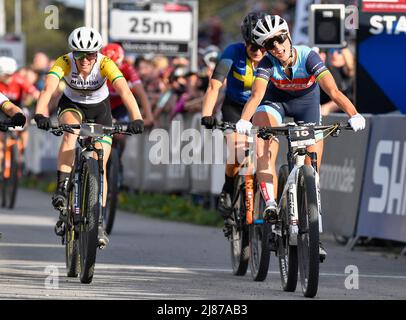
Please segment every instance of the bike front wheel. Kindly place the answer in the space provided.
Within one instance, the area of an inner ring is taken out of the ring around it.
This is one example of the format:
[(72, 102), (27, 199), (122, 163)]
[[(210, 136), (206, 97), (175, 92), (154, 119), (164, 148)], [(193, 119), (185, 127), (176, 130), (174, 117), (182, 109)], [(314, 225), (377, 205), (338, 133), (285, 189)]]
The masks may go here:
[(80, 273), (80, 281), (83, 283), (91, 283), (93, 278), (96, 259), (96, 255), (98, 246), (98, 230), (100, 210), (101, 206), (99, 200), (99, 194), (100, 182), (98, 162), (94, 158), (90, 158), (83, 161), (81, 176), (81, 208), (82, 220), (80, 224), (79, 240), (81, 272)]
[[(80, 266), (79, 251), (79, 243), (77, 234), (74, 223), (73, 216), (75, 214), (73, 211), (73, 203), (74, 191), (73, 186), (71, 186), (68, 194), (67, 217), (67, 221), (65, 225), (66, 230), (65, 231), (64, 239), (65, 247), (66, 269), (68, 277), (77, 277), (79, 273)], [(72, 175), (71, 180), (72, 182)]]
[(243, 186), (243, 182), (241, 177), (236, 179), (235, 190), (238, 190), (238, 199), (233, 209), (232, 216), (233, 221), (230, 242), (231, 255), (233, 274), (238, 276), (242, 276), (246, 274), (248, 268), (249, 256), (249, 249), (248, 230), (245, 219), (246, 219), (245, 212), (245, 189)]
[(305, 165), (300, 170), (298, 178), (297, 194), (298, 196), (298, 222), (299, 226), (298, 243), (298, 250), (299, 266), (302, 289), (305, 297), (314, 297), (317, 293), (318, 288), (319, 272), (319, 229), (317, 191), (315, 176), (312, 167)]
[(289, 230), (290, 222), (288, 209), (288, 200), (286, 196), (281, 204), (280, 202), (282, 197), (284, 188), (287, 182), (289, 174), (289, 170), (287, 165), (282, 165), (279, 171), (278, 178), (278, 190), (277, 201), (280, 205), (280, 220), (278, 224), (280, 232), (277, 236), (278, 246), (278, 255), (279, 265), (282, 287), (283, 290), (289, 292), (294, 292), (296, 289), (298, 277), (298, 267), (297, 246), (293, 245), (290, 245), (290, 234)]
[[(258, 224), (253, 224), (249, 226), (249, 234), (250, 264), (250, 268), (252, 277), (254, 281), (263, 281), (266, 279), (269, 267), (270, 257), (271, 247), (270, 249), (271, 233), (272, 233), (271, 224), (266, 222), (262, 219), (262, 223)], [(256, 213), (262, 216), (265, 208), (265, 203), (260, 193), (260, 189), (257, 185), (255, 196), (255, 204), (254, 209)]]

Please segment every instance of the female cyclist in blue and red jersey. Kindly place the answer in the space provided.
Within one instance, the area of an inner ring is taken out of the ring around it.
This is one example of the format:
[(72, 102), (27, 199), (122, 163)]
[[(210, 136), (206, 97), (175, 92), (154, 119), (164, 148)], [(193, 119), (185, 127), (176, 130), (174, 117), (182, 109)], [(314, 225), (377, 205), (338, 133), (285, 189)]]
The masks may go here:
[[(213, 111), (219, 95), (220, 90), (225, 83), (226, 85), (225, 98), (221, 108), (223, 121), (232, 122), (236, 122), (240, 119), (243, 108), (251, 93), (251, 89), (257, 70), (258, 65), (265, 54), (265, 49), (254, 42), (252, 31), (258, 20), (265, 16), (265, 13), (257, 12), (250, 12), (243, 20), (241, 24), (241, 32), (245, 43), (238, 43), (232, 44), (226, 47), (217, 64), (210, 80), (209, 85), (204, 97), (201, 123), (208, 129), (212, 129), (216, 122)], [(219, 200), (218, 208), (220, 212), (225, 220), (230, 216), (231, 210), (231, 197), (234, 187), (234, 177), (239, 173), (239, 163), (234, 159), (228, 159), (226, 167), (225, 180)], [(229, 154), (236, 155), (240, 153), (237, 149), (241, 149), (245, 143), (246, 137), (232, 132), (228, 137), (228, 146), (235, 147), (237, 151), (229, 150)]]
[[(320, 94), (319, 85), (342, 110), (350, 117), (349, 122), (354, 131), (365, 129), (365, 118), (358, 113), (355, 107), (351, 102), (337, 87), (333, 77), (322, 61), (319, 55), (306, 46), (293, 46), (286, 21), (277, 15), (273, 16), (267, 15), (258, 22), (253, 32), (256, 43), (266, 49), (267, 54), (258, 66), (256, 78), (253, 85), (252, 94), (245, 105), (241, 118), (237, 123), (236, 128), (240, 134), (248, 134), (253, 126), (277, 126), (282, 123), (285, 116), (293, 117), (295, 121), (303, 121), (307, 123), (321, 124), (320, 101)], [(257, 164), (256, 173), (266, 205), (265, 214), (274, 215), (276, 210), (277, 177), (275, 167), (278, 149), (278, 142), (274, 140), (266, 141), (257, 138)], [(320, 168), (324, 141), (320, 140), (316, 145), (308, 147), (308, 151), (317, 153), (317, 167)], [(325, 254), (324, 248), (320, 248), (321, 254)], [(310, 163), (309, 159), (305, 160)]]

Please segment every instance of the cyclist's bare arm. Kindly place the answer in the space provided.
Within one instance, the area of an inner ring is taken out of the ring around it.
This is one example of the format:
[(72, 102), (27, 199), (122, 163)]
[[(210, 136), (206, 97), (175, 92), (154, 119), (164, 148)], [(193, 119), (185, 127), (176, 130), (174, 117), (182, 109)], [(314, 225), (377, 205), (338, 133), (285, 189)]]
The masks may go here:
[(209, 82), (208, 88), (204, 96), (203, 101), (202, 116), (212, 116), (214, 107), (215, 107), (219, 94), (221, 87), (226, 84), (227, 77), (232, 67), (233, 63), (232, 59), (221, 59), (217, 64), (213, 72), (213, 74)]
[(152, 125), (154, 121), (154, 119), (150, 102), (146, 93), (144, 87), (142, 83), (137, 83), (133, 85), (132, 90), (133, 94), (134, 94), (136, 99), (139, 103), (140, 106), (145, 113), (145, 125), (147, 126), (151, 124)]
[(247, 121), (250, 121), (262, 99), (264, 97), (267, 87), (268, 83), (269, 82), (265, 80), (260, 78), (256, 78), (253, 84), (252, 91), (251, 95), (244, 107), (241, 117), (241, 119), (243, 119)]
[(319, 85), (323, 90), (331, 99), (333, 101), (350, 117), (357, 114), (357, 110), (350, 100), (338, 89), (335, 81), (331, 73), (327, 72), (322, 78), (318, 80)]
[(11, 117), (16, 114), (19, 113), (23, 113), (23, 112), (18, 106), (14, 104), (10, 101), (8, 101), (10, 100), (6, 101), (2, 104), (1, 109), (7, 116)]
[(218, 80), (214, 79), (210, 79), (208, 87), (204, 96), (203, 101), (202, 116), (212, 116), (213, 110), (216, 104), (219, 94), (220, 89), (223, 85), (223, 83)]
[(45, 81), (44, 89), (40, 92), (40, 95), (37, 102), (35, 114), (41, 114), (45, 116), (49, 116), (49, 112), (48, 105), (54, 93), (57, 89), (59, 85), (59, 78), (54, 75), (51, 74), (46, 76)]
[(115, 90), (120, 96), (129, 113), (131, 119), (133, 120), (142, 119), (142, 117), (137, 103), (134, 96), (129, 87), (124, 77), (122, 77), (115, 80), (112, 84)]

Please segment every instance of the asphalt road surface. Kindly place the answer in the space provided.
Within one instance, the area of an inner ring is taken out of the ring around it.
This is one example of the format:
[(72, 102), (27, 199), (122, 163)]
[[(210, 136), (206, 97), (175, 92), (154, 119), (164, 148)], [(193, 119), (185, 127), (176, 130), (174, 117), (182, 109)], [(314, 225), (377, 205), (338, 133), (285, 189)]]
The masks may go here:
[[(40, 192), (21, 189), (19, 193), (15, 210), (0, 210), (0, 231), (3, 235), (0, 241), (0, 299), (129, 299), (210, 300), (225, 299), (254, 300), (305, 299), (299, 289), (294, 294), (281, 291), (277, 258), (272, 256), (268, 277), (262, 282), (253, 282), (249, 270), (243, 278), (232, 275), (229, 248), (220, 228), (206, 227), (163, 221), (123, 212), (118, 212), (108, 248), (98, 251), (95, 275), (90, 285), (81, 284), (78, 278), (67, 278), (65, 271), (64, 248), (53, 231), (57, 214), (50, 206), (50, 196)], [(323, 235), (323, 242), (328, 252), (327, 260), (321, 266), (318, 294), (315, 299), (343, 299), (348, 300), (369, 299), (406, 299), (406, 257), (400, 257), (380, 251), (367, 251), (358, 247), (350, 251), (335, 243), (331, 236)]]

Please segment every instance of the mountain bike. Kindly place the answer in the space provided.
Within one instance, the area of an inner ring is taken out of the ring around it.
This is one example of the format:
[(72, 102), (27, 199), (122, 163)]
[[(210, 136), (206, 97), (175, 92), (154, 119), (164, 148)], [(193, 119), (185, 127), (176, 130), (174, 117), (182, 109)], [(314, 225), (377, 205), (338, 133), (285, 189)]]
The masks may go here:
[[(231, 259), (233, 274), (238, 276), (242, 276), (246, 274), (248, 268), (249, 258), (249, 243), (248, 224), (246, 220), (253, 216), (248, 213), (252, 211), (253, 190), (252, 177), (248, 176), (243, 176), (239, 174), (236, 178), (234, 184), (234, 192), (232, 196), (232, 209), (231, 216), (229, 220), (229, 225), (225, 227), (230, 229), (227, 237), (230, 242)], [(212, 129), (218, 129), (226, 133), (235, 131), (235, 124), (227, 122), (220, 122)], [(246, 156), (245, 161), (248, 161), (248, 154), (246, 150)]]
[(22, 174), (22, 163), (23, 141), (20, 135), (18, 134), (19, 130), (11, 129), (9, 128), (3, 135), (3, 157), (1, 167), (1, 206), (10, 209), (14, 208), (16, 200), (18, 187), (18, 181)]
[[(83, 283), (91, 283), (93, 278), (96, 259), (96, 254), (98, 246), (98, 229), (99, 223), (103, 223), (104, 219), (102, 214), (103, 184), (104, 186), (103, 175), (103, 149), (96, 149), (95, 144), (106, 135), (111, 135), (116, 133), (127, 134), (125, 125), (115, 125), (112, 127), (108, 127), (93, 123), (83, 123), (74, 125), (62, 124), (51, 128), (50, 132), (58, 136), (66, 132), (78, 135), (77, 141), (78, 145), (75, 151), (75, 160), (67, 190), (67, 206), (61, 209), (60, 218), (65, 225), (65, 233), (62, 238), (62, 242), (65, 246), (67, 277), (77, 277), (80, 272), (80, 281)], [(75, 133), (75, 128), (80, 131)]]
[[(231, 230), (229, 239), (231, 246), (231, 253), (233, 272), (236, 275), (245, 275), (249, 265), (252, 278), (256, 281), (262, 281), (266, 278), (268, 271), (271, 251), (276, 249), (274, 237), (269, 221), (263, 218), (263, 213), (265, 208), (265, 204), (256, 178), (255, 169), (253, 165), (254, 145), (254, 136), (248, 136), (245, 150), (245, 156), (240, 166), (240, 173), (235, 180), (234, 192), (232, 200)], [(235, 131), (235, 124), (226, 122), (222, 122), (215, 127), (224, 131)], [(242, 168), (246, 168), (246, 172), (242, 173)]]
[[(302, 290), (305, 297), (314, 297), (317, 293), (318, 288), (320, 255), (319, 254), (319, 233), (322, 232), (320, 187), (317, 169), (317, 154), (313, 152), (308, 152), (306, 148), (316, 143), (316, 132), (323, 132), (323, 139), (330, 135), (337, 137), (342, 129), (352, 129), (346, 124), (335, 124), (323, 126), (316, 126), (297, 122), (278, 127), (264, 127), (258, 129), (258, 137), (266, 140), (276, 136), (282, 135), (287, 137), (288, 143), (287, 164), (281, 167), (278, 174), (278, 194), (277, 198), (278, 206), (277, 210), (278, 216), (278, 221), (273, 230), (276, 235), (280, 272), (283, 290), (292, 292), (296, 290), (299, 269)], [(311, 159), (311, 165), (304, 164), (306, 155)]]

